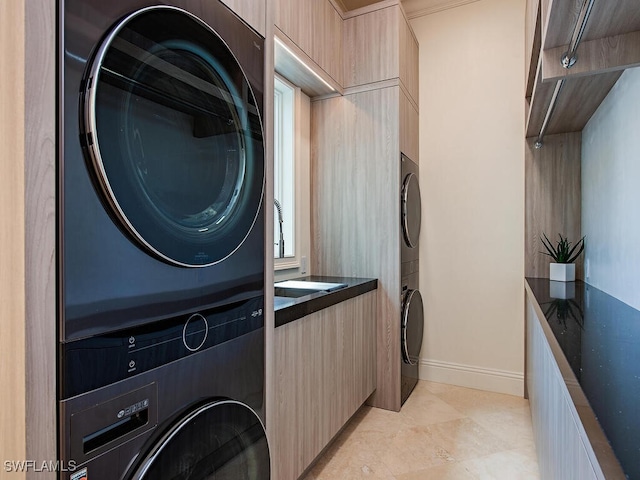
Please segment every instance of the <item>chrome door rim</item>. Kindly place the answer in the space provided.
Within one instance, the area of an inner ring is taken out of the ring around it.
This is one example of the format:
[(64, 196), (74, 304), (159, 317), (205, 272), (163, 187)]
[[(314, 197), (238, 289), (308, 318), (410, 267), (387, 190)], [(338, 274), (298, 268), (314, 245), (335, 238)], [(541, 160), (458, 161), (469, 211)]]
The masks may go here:
[[(127, 217), (114, 192), (107, 175), (98, 143), (97, 134), (96, 106), (97, 84), (105, 57), (114, 40), (125, 26), (138, 16), (153, 11), (171, 11), (183, 14), (192, 19), (218, 38), (225, 46), (235, 61), (249, 87), (250, 94), (255, 98), (245, 72), (226, 42), (218, 34), (212, 27), (195, 15), (181, 8), (167, 5), (158, 5), (139, 9), (122, 18), (101, 43), (91, 62), (90, 72), (83, 84), (83, 114), (84, 124), (81, 129), (81, 134), (86, 140), (86, 146), (99, 183), (111, 208), (125, 229), (142, 245), (151, 252), (167, 262), (176, 265), (184, 267), (201, 268), (211, 266), (221, 262), (233, 255), (244, 243), (254, 227), (260, 212), (263, 201), (266, 175), (263, 165), (260, 200), (256, 206), (254, 215), (249, 228), (240, 242), (225, 256), (212, 262), (200, 264), (186, 263), (171, 257), (158, 250), (140, 233)], [(263, 130), (262, 120), (258, 109), (261, 130)]]

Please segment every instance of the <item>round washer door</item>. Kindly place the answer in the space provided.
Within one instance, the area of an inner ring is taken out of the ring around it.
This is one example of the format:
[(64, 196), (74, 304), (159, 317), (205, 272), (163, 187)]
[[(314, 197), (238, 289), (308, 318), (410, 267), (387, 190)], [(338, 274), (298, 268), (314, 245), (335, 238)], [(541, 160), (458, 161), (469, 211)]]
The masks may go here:
[(418, 290), (409, 290), (406, 294), (403, 303), (401, 321), (401, 348), (403, 361), (407, 364), (412, 365), (416, 365), (418, 361), (423, 338), (424, 320), (422, 296)]
[(182, 419), (166, 432), (139, 464), (131, 479), (138, 480), (178, 479), (184, 480), (268, 480), (270, 476), (270, 459), (265, 430), (258, 416), (248, 406), (235, 401), (223, 400), (205, 404)]
[(403, 183), (401, 196), (402, 202), (401, 208), (402, 216), (402, 227), (404, 240), (408, 247), (414, 248), (418, 246), (421, 223), (421, 201), (420, 190), (418, 182), (418, 178), (414, 173), (410, 173), (405, 178)]
[(243, 243), (256, 221), (261, 206), (264, 180), (264, 152), (262, 126), (258, 107), (250, 86), (238, 62), (223, 40), (207, 24), (188, 12), (174, 7), (156, 6), (136, 11), (119, 22), (106, 37), (94, 56), (84, 80), (81, 140), (90, 160), (91, 169), (110, 212), (124, 230), (145, 249), (168, 262), (183, 266), (205, 266), (217, 263), (229, 256)]

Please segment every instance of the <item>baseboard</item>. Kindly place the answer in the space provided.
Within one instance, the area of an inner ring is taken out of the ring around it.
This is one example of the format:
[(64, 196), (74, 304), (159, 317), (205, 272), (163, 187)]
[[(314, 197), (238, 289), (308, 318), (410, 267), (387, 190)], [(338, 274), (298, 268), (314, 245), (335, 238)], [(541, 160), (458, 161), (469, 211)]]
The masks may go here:
[(523, 397), (524, 389), (524, 373), (508, 371), (440, 361), (422, 358), (420, 362), (419, 375), (420, 379), (495, 392), (519, 396)]

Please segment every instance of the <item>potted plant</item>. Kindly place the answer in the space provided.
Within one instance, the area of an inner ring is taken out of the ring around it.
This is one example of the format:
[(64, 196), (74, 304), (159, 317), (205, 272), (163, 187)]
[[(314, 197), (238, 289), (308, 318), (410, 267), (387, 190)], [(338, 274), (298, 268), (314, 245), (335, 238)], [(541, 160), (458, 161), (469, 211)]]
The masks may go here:
[(566, 282), (575, 280), (575, 266), (574, 262), (584, 249), (584, 236), (572, 247), (567, 238), (559, 234), (559, 239), (555, 248), (544, 232), (541, 240), (547, 252), (539, 252), (551, 257), (555, 261), (550, 264), (550, 280), (557, 281), (562, 281)]

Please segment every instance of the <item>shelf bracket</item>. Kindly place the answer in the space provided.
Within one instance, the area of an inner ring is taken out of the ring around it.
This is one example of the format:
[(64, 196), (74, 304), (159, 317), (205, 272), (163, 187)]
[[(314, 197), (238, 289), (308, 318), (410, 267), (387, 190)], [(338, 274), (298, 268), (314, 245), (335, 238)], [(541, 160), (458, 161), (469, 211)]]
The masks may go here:
[(574, 27), (568, 50), (561, 56), (561, 63), (564, 68), (569, 69), (577, 62), (577, 50), (587, 25), (595, 0), (584, 0), (584, 1)]
[[(595, 0), (584, 0), (576, 22), (574, 26), (570, 44), (568, 49), (562, 56), (560, 60), (563, 67), (567, 69), (571, 68), (577, 62), (577, 50), (587, 25)], [(559, 95), (565, 83), (565, 78), (557, 81), (550, 103), (537, 139), (534, 145), (535, 149), (540, 149), (543, 145), (543, 139), (546, 133), (547, 128), (556, 106)]]

